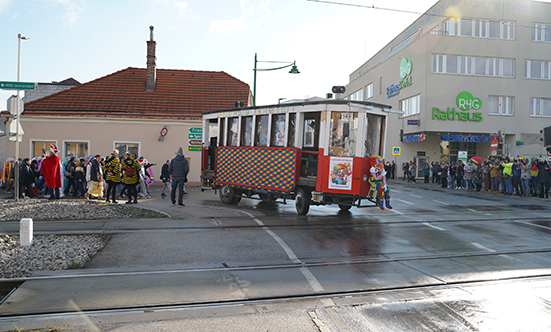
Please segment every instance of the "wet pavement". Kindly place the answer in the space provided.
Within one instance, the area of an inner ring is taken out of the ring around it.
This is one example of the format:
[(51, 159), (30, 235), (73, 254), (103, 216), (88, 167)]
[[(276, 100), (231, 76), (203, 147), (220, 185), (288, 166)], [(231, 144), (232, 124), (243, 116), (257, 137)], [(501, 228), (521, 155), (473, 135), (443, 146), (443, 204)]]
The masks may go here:
[[(165, 329), (177, 331), (183, 322), (196, 326), (225, 318), (225, 330), (241, 331), (245, 322), (261, 322), (264, 329), (287, 330), (293, 323), (284, 319), (277, 322), (277, 317), (296, 317), (294, 330), (364, 331), (449, 330), (545, 331), (551, 329), (551, 218), (549, 201), (530, 198), (511, 197), (441, 188), (432, 185), (391, 182), (393, 209), (382, 211), (377, 208), (352, 209), (344, 214), (336, 207), (313, 206), (307, 216), (297, 216), (292, 201), (287, 205), (243, 199), (237, 206), (223, 205), (214, 193), (191, 190), (185, 201), (186, 207), (172, 206), (169, 200), (158, 198), (140, 201), (139, 205), (167, 213), (170, 217), (151, 220), (114, 220), (34, 223), (36, 232), (100, 232), (112, 234), (109, 244), (81, 270), (37, 273), (35, 279), (27, 281), (0, 306), (0, 328), (13, 327), (14, 319), (2, 319), (1, 315), (48, 312), (48, 316), (17, 319), (31, 327), (63, 321), (54, 312), (119, 309), (138, 310), (115, 315), (111, 311), (108, 316), (95, 312), (64, 317), (73, 324), (86, 316), (87, 322), (100, 330), (130, 331), (143, 324), (156, 328), (155, 321), (171, 322)], [(17, 223), (0, 223), (0, 233), (14, 231)], [(169, 315), (166, 305), (180, 306)]]

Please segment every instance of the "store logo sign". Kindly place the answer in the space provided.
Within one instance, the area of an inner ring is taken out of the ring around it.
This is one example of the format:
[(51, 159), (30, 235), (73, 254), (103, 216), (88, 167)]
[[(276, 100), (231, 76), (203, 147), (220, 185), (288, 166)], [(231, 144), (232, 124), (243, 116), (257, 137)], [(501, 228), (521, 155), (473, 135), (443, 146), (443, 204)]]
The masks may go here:
[(456, 104), (459, 109), (464, 112), (456, 111), (455, 107), (452, 108), (448, 107), (447, 111), (443, 111), (436, 107), (432, 107), (432, 119), (443, 120), (471, 121), (478, 122), (482, 121), (482, 112), (466, 112), (472, 110), (470, 109), (479, 110), (482, 105), (480, 98), (474, 98), (471, 93), (467, 92), (461, 92), (456, 99)]
[(412, 85), (412, 78), (410, 75), (412, 71), (413, 63), (406, 58), (403, 58), (401, 61), (399, 70), (400, 78), (402, 79), (399, 83), (395, 85), (393, 84), (387, 88), (387, 99), (398, 95), (401, 89)]

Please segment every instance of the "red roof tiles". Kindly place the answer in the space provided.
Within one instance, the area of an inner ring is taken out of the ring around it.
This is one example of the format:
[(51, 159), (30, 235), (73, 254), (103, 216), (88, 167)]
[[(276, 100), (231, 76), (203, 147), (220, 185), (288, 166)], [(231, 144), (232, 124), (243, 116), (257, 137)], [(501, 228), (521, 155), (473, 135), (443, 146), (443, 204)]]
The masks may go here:
[(207, 111), (233, 108), (236, 101), (242, 101), (247, 105), (250, 90), (248, 85), (224, 72), (157, 69), (157, 82), (155, 91), (145, 91), (146, 79), (146, 69), (129, 67), (125, 69), (80, 85), (25, 104), (24, 115), (92, 116), (109, 117), (180, 118), (194, 118), (201, 117), (202, 112)]

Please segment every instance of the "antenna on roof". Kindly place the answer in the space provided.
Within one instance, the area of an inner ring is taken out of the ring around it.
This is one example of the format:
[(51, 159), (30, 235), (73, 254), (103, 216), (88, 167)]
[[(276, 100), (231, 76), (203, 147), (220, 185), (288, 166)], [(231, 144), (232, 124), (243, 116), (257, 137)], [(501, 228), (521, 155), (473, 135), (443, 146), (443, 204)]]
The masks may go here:
[(148, 27), (150, 28), (150, 41), (154, 41), (154, 36), (153, 32), (154, 28), (153, 26)]

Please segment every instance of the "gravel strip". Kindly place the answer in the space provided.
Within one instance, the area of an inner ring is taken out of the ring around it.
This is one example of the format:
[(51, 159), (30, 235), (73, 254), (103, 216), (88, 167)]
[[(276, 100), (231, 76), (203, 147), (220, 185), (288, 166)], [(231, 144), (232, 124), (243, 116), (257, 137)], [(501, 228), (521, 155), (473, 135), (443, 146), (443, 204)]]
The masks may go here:
[[(0, 278), (12, 278), (32, 276), (36, 271), (48, 271), (80, 268), (100, 250), (105, 246), (109, 239), (108, 235), (35, 235), (31, 247), (20, 247), (19, 242), (19, 236), (0, 235)], [(50, 201), (30, 199), (17, 202), (10, 200), (0, 201), (0, 221), (18, 221), (24, 218), (30, 218), (43, 221), (50, 220), (80, 220), (103, 219), (132, 218), (160, 218), (166, 216), (157, 212), (141, 208), (135, 206), (107, 204), (97, 202), (64, 200)]]

